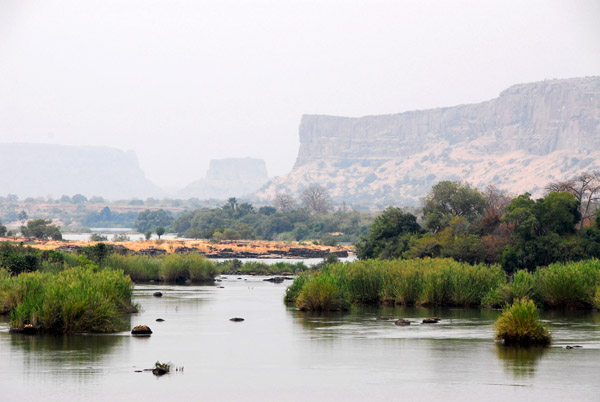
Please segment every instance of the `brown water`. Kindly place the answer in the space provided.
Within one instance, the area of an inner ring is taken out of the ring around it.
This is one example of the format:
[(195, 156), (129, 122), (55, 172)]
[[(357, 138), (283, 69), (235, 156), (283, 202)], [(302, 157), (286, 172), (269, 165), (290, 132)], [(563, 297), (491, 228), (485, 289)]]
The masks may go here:
[[(543, 317), (550, 321), (554, 345), (544, 349), (507, 348), (494, 343), (492, 324), (499, 312), (488, 310), (397, 308), (360, 308), (349, 313), (307, 314), (285, 306), (281, 300), (288, 283), (273, 284), (256, 277), (230, 277), (214, 286), (136, 286), (135, 299), (143, 308), (142, 312), (131, 316), (131, 325), (148, 324), (154, 332), (150, 338), (133, 338), (129, 334), (58, 336), (26, 336), (9, 334), (6, 320), (0, 322), (0, 401), (128, 401), (135, 400), (276, 401), (510, 401), (521, 400), (565, 401), (600, 401), (600, 314), (596, 312), (553, 312)], [(147, 372), (138, 373), (134, 370), (149, 368), (157, 361), (170, 361), (185, 369), (159, 378)], [(414, 323), (404, 328), (375, 318), (380, 315), (408, 318)], [(433, 325), (418, 324), (422, 317), (441, 316), (441, 323)], [(244, 323), (229, 322), (230, 317), (245, 317)], [(151, 296), (156, 289), (165, 293), (161, 299)], [(567, 350), (564, 345), (582, 345), (583, 349)], [(160, 316), (165, 322), (154, 322)]]

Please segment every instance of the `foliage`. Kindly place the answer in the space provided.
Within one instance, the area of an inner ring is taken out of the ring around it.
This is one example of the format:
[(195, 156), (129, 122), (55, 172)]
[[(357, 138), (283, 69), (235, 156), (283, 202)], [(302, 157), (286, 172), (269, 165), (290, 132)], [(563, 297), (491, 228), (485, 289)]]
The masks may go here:
[(173, 218), (171, 215), (171, 213), (162, 209), (154, 210), (147, 210), (140, 212), (133, 226), (138, 232), (143, 233), (149, 230), (157, 231), (156, 230), (157, 227), (165, 227), (169, 226), (173, 222)]
[(14, 329), (21, 329), (26, 325), (33, 325), (42, 332), (57, 333), (92, 332), (114, 332), (121, 329), (120, 315), (132, 309), (131, 301), (133, 285), (129, 278), (118, 271), (104, 270), (98, 271), (92, 268), (77, 267), (54, 273), (44, 273), (40, 272), (26, 273), (17, 276), (0, 279), (0, 306), (11, 311), (10, 327)]
[(547, 325), (543, 324), (539, 319), (539, 313), (533, 301), (524, 298), (514, 302), (511, 306), (507, 306), (503, 311), (501, 315), (495, 323), (496, 331), (496, 339), (503, 340), (505, 344), (524, 346), (533, 345), (548, 345), (551, 341), (551, 337), (548, 331)]
[(132, 227), (138, 217), (138, 213), (134, 211), (129, 211), (120, 213), (111, 211), (110, 207), (106, 206), (103, 209), (97, 212), (93, 211), (88, 211), (82, 219), (82, 223), (86, 226), (91, 227)]
[(598, 284), (600, 284), (600, 260), (587, 260), (577, 262), (552, 264), (543, 269), (538, 269), (534, 275), (534, 292), (544, 304), (553, 307), (571, 308), (588, 307), (593, 306)]
[(443, 181), (434, 185), (430, 193), (426, 196), (423, 209), (424, 223), (425, 227), (435, 233), (448, 226), (452, 217), (460, 216), (465, 217), (468, 222), (474, 222), (477, 218), (481, 217), (485, 209), (486, 203), (485, 197), (476, 189), (472, 188), (467, 184), (462, 184), (458, 182)]
[(27, 221), (27, 226), (21, 226), (21, 232), (24, 236), (29, 237), (34, 237), (40, 239), (46, 239), (50, 238), (54, 240), (62, 240), (62, 235), (58, 226), (50, 224), (53, 222), (51, 220), (39, 219)]
[(346, 296), (334, 277), (325, 271), (323, 271), (313, 276), (302, 287), (296, 300), (296, 305), (299, 309), (309, 311), (332, 311), (347, 310), (350, 305)]
[(108, 240), (107, 236), (96, 233), (92, 233), (94, 234), (90, 235), (89, 241), (98, 242), (106, 241)]
[(160, 238), (165, 232), (166, 231), (164, 227), (162, 226), (160, 226), (155, 229), (155, 230), (158, 237), (160, 240)]
[(359, 259), (378, 258), (390, 259), (401, 257), (408, 249), (408, 243), (411, 234), (416, 234), (422, 231), (414, 215), (405, 212), (398, 208), (393, 207), (389, 207), (379, 216), (374, 221), (370, 227), (368, 236), (363, 238), (356, 245), (356, 251)]

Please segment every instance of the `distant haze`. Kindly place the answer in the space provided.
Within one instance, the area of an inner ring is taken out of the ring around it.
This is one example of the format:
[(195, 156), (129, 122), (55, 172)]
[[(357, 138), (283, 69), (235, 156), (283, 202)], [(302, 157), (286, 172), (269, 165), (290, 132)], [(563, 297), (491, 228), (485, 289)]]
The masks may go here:
[(250, 157), (265, 159), (270, 177), (290, 172), (298, 152), (298, 129), (302, 114), (319, 114), (355, 117), (478, 102), (496, 97), (504, 89), (517, 83), (600, 74), (600, 1), (361, 1), (355, 0), (321, 1), (79, 0), (1, 0), (0, 5), (0, 143), (15, 142), (108, 146), (135, 151), (147, 178), (162, 187), (177, 189), (203, 177), (211, 159)]

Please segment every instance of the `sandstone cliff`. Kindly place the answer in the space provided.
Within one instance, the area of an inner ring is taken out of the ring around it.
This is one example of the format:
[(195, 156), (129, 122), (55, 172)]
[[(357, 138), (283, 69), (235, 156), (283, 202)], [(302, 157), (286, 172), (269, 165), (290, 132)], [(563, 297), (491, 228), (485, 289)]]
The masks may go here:
[(300, 126), (300, 149), (293, 171), (271, 182), (256, 195), (266, 201), (279, 192), (298, 193), (309, 184), (315, 183), (328, 187), (334, 199), (363, 204), (395, 204), (414, 205), (440, 180), (462, 180), (481, 188), (491, 184), (518, 193), (529, 191), (539, 196), (547, 182), (571, 177), (582, 171), (600, 169), (600, 76), (515, 85), (502, 92), (499, 97), (482, 103), (388, 115), (355, 118), (307, 115), (303, 117)]
[(161, 196), (163, 192), (147, 179), (139, 166), (137, 157), (133, 151), (125, 152), (117, 149), (100, 147), (80, 147), (44, 144), (0, 144), (0, 160), (2, 164), (0, 171), (0, 194), (16, 194), (22, 197), (50, 196), (59, 197), (64, 194), (71, 196), (80, 193), (88, 197), (96, 195), (111, 199), (138, 197)]
[(268, 178), (265, 161), (261, 159), (249, 158), (228, 158), (230, 159), (211, 160), (207, 173), (205, 178), (192, 183), (178, 193), (177, 197), (184, 198), (196, 197), (202, 199), (225, 199), (231, 197), (239, 197), (247, 195), (254, 192), (267, 182)]

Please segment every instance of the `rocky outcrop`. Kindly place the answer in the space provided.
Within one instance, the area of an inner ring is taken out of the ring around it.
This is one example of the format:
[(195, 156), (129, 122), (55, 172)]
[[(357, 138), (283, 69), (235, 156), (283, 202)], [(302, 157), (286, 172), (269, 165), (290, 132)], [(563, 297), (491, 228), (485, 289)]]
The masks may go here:
[(548, 182), (569, 178), (583, 171), (600, 169), (600, 76), (515, 85), (502, 92), (499, 97), (483, 103), (387, 115), (356, 118), (310, 115), (303, 116), (300, 126), (300, 148), (293, 172), (271, 182), (257, 194), (258, 199), (269, 200), (280, 192), (297, 194), (310, 184), (315, 183), (327, 187), (335, 200), (365, 204), (415, 204), (440, 180), (467, 181), (481, 189), (490, 183), (517, 193), (528, 191), (537, 195)]
[(11, 193), (24, 197), (48, 196), (59, 197), (64, 194), (71, 196), (78, 193), (90, 197), (96, 195), (111, 199), (119, 199), (136, 197), (143, 198), (154, 196), (162, 196), (163, 192), (146, 178), (139, 165), (136, 154), (132, 151), (125, 152), (117, 149), (101, 147), (81, 147), (45, 144), (0, 144), (0, 160), (7, 169), (0, 169), (0, 187), (5, 195)]
[(226, 199), (230, 197), (241, 197), (252, 193), (256, 191), (268, 181), (268, 178), (265, 161), (261, 159), (249, 158), (228, 158), (230, 159), (211, 160), (207, 173), (205, 178), (197, 181), (189, 185), (177, 194), (179, 198), (185, 198), (196, 197), (202, 199)]

